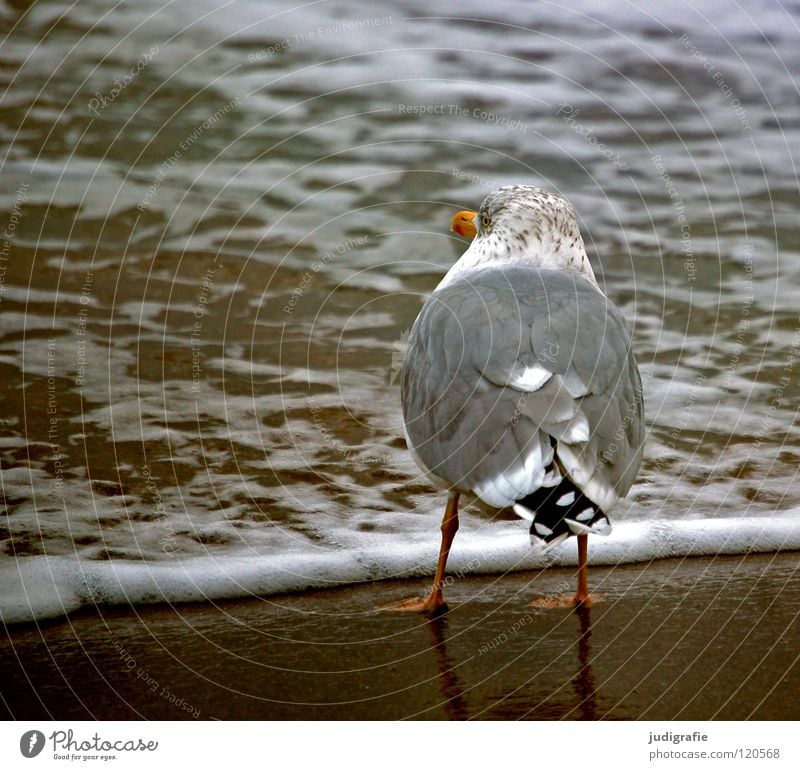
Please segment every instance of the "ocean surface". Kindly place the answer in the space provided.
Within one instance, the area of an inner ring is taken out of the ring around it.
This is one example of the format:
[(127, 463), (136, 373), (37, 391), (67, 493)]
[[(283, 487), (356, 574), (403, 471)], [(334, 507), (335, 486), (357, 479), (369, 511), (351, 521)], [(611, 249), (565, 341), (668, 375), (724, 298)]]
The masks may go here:
[[(85, 2), (0, 5), (1, 146), (0, 269), (0, 617), (7, 622), (60, 615), (87, 603), (174, 601), (262, 594), (432, 572), (444, 499), (420, 476), (403, 444), (398, 381), (407, 333), (425, 298), (467, 244), (447, 230), (455, 210), (474, 207), (499, 184), (528, 183), (560, 192), (576, 206), (597, 280), (629, 320), (644, 381), (648, 438), (640, 480), (612, 516), (615, 533), (590, 547), (602, 563), (646, 561), (660, 556), (800, 548), (799, 430), (796, 419), (800, 393), (800, 235), (798, 229), (800, 3), (759, 0), (719, 9), (719, 2), (464, 2), (313, 2), (294, 8), (266, 2)], [(574, 544), (546, 557), (530, 551), (525, 523), (471, 503), (464, 511), (452, 563), (465, 574), (499, 572), (574, 559)]]

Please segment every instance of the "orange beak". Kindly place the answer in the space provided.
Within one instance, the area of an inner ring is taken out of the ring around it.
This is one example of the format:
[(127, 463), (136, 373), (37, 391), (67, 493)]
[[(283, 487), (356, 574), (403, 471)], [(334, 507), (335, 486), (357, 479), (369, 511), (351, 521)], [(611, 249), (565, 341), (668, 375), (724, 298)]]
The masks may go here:
[(474, 223), (475, 218), (478, 216), (477, 212), (468, 210), (464, 210), (457, 212), (451, 221), (450, 230), (464, 237), (474, 238), (477, 233), (477, 229)]

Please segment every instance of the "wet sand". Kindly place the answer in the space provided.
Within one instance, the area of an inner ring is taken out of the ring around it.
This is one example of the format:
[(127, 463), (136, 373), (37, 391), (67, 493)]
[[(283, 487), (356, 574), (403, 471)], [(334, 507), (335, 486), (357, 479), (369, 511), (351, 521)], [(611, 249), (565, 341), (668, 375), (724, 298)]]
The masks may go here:
[(4, 629), (0, 644), (2, 678), (0, 710), (5, 718), (200, 719), (800, 719), (800, 621), (800, 554), (668, 560), (643, 565), (592, 569), (589, 580), (602, 599), (588, 610), (539, 609), (531, 602), (572, 588), (574, 572), (556, 569), (502, 576), (457, 579), (447, 590), (452, 610), (439, 621), (378, 609), (381, 605), (425, 590), (428, 581), (386, 582), (306, 594), (210, 604), (85, 610), (64, 621)]

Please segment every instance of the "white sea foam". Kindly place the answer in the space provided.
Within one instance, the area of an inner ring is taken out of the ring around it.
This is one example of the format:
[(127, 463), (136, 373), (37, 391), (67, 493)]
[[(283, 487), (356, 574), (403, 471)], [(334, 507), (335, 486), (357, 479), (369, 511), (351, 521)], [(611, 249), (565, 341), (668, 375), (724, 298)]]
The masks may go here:
[[(196, 557), (171, 562), (93, 561), (67, 557), (24, 557), (0, 569), (0, 621), (9, 624), (58, 617), (88, 605), (135, 605), (214, 600), (297, 592), (384, 579), (432, 575), (439, 543), (431, 538), (385, 544), (371, 551), (352, 548), (258, 556), (252, 554)], [(592, 538), (589, 559), (594, 566), (640, 563), (662, 558), (761, 553), (800, 550), (800, 508), (772, 517), (617, 523), (611, 538)], [(551, 566), (568, 567), (576, 565), (575, 540), (545, 555), (531, 547), (517, 525), (507, 525), (494, 535), (466, 533), (456, 541), (449, 563), (450, 574), (492, 574)]]

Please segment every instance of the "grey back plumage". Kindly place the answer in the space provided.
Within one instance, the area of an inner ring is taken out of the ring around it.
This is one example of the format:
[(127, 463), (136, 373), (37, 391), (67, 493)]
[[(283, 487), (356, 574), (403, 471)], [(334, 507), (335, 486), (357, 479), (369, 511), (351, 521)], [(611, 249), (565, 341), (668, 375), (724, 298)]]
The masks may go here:
[(521, 266), (478, 269), (439, 289), (427, 300), (412, 329), (401, 379), (403, 410), (408, 442), (419, 465), (450, 489), (473, 492), (496, 508), (506, 506), (541, 487), (553, 462), (592, 500), (606, 511), (632, 486), (641, 462), (643, 438), (643, 404), (641, 384), (623, 315), (591, 282), (576, 272)]

